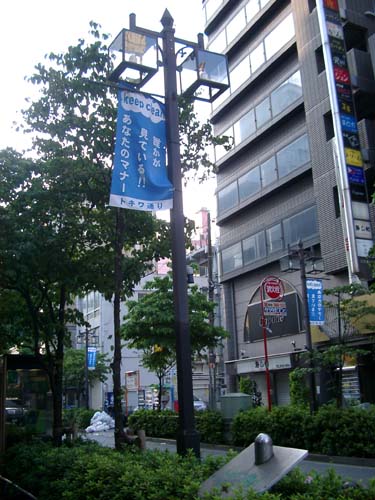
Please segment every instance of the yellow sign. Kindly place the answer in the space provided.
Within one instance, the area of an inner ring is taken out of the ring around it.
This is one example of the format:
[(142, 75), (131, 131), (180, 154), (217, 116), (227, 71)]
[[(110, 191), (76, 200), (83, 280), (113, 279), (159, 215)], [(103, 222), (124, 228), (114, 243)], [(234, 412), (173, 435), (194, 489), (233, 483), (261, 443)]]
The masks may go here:
[(357, 166), (359, 167), (363, 166), (363, 163), (361, 153), (359, 150), (349, 149), (350, 148), (345, 148), (345, 153), (346, 163), (353, 166)]

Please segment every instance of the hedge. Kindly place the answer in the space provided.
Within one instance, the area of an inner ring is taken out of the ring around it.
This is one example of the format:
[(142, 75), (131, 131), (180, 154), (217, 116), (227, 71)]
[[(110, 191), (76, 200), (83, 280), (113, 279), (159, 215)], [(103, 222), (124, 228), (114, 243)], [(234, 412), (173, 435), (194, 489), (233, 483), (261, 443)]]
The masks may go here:
[[(52, 448), (51, 444), (36, 442), (15, 446), (6, 453), (0, 473), (36, 496), (40, 500), (127, 500), (197, 500), (199, 487), (204, 480), (232, 457), (209, 457), (201, 462), (193, 456), (182, 457), (174, 453), (157, 451), (149, 451), (141, 452), (134, 448), (121, 453), (109, 448), (100, 447), (97, 443), (77, 441), (74, 445)], [(367, 488), (343, 482), (332, 470), (325, 476), (314, 474), (306, 477), (296, 468), (270, 491), (261, 495), (251, 492), (239, 491), (227, 497), (228, 500), (316, 500), (329, 499), (342, 500), (346, 499), (371, 500), (375, 499), (375, 482)], [(203, 500), (218, 500), (222, 498), (220, 492), (204, 494)], [(17, 499), (17, 493), (9, 488), (4, 499)]]
[[(178, 424), (178, 415), (174, 412), (170, 410), (157, 411), (145, 410), (138, 410), (128, 417), (128, 424), (135, 432), (141, 429), (145, 430), (146, 436), (175, 439), (177, 434)], [(224, 421), (220, 413), (216, 411), (204, 410), (195, 413), (196, 427), (201, 436), (201, 442), (212, 444), (223, 442)]]
[(258, 434), (262, 432), (270, 434), (275, 445), (307, 449), (311, 452), (337, 456), (350, 456), (375, 458), (375, 408), (365, 409), (354, 407), (339, 409), (332, 405), (326, 405), (321, 407), (315, 415), (310, 415), (307, 408), (294, 406), (276, 407), (270, 412), (262, 407), (239, 412), (234, 419), (231, 427), (233, 444), (245, 447), (252, 443)]

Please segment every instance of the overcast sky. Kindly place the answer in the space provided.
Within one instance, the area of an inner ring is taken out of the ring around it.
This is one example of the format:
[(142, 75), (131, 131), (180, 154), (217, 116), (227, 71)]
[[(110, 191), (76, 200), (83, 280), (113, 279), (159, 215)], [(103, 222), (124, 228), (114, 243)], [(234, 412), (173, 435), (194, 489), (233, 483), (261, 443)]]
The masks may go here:
[[(137, 25), (157, 31), (162, 29), (160, 20), (167, 7), (175, 21), (176, 36), (195, 41), (197, 33), (203, 31), (202, 1), (198, 0), (183, 1), (179, 0), (68, 0), (61, 2), (50, 0), (1, 1), (0, 12), (0, 59), (2, 67), (0, 89), (0, 149), (10, 146), (21, 152), (28, 144), (20, 134), (15, 132), (12, 122), (20, 120), (19, 112), (24, 106), (25, 98), (33, 96), (33, 88), (24, 81), (25, 76), (31, 75), (36, 64), (44, 61), (45, 54), (52, 52), (65, 52), (69, 45), (75, 45), (80, 37), (87, 40), (90, 20), (100, 23), (104, 32), (108, 33), (114, 38), (122, 28), (129, 28), (129, 13), (135, 12)], [(188, 194), (184, 203), (186, 211), (193, 212), (199, 209), (202, 204), (206, 206), (212, 204), (207, 199), (207, 187), (197, 187), (193, 196)]]

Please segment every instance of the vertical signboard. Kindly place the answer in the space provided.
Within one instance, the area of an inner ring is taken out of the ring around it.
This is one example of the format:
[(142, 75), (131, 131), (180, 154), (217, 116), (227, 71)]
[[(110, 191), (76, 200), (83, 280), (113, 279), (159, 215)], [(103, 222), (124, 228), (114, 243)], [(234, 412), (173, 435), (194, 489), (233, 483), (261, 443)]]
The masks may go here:
[(167, 175), (166, 156), (166, 133), (164, 104), (145, 94), (120, 90), (119, 98), (115, 152), (109, 205), (117, 207), (143, 211), (151, 211), (171, 209), (173, 205), (173, 187)]
[(307, 298), (308, 302), (309, 315), (310, 325), (323, 325), (325, 318), (323, 300), (323, 283), (321, 279), (312, 279), (308, 278), (306, 281)]
[(97, 350), (95, 347), (88, 347), (87, 358), (87, 362), (88, 368), (89, 370), (93, 370), (96, 368)]
[(359, 265), (358, 258), (367, 257), (368, 252), (372, 245), (372, 238), (363, 164), (356, 118), (344, 37), (344, 33), (340, 16), (338, 0), (317, 0), (317, 7), (330, 98), (337, 148), (339, 176), (338, 181), (342, 203), (345, 237), (345, 245), (349, 254), (348, 265), (351, 276), (359, 273)]

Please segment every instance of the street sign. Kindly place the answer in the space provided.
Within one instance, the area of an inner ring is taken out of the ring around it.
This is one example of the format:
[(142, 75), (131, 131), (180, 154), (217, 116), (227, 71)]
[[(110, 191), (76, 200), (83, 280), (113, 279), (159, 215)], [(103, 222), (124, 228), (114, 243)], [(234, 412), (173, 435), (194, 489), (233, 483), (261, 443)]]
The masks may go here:
[(275, 302), (265, 302), (264, 305), (264, 315), (267, 316), (287, 316), (287, 313), (286, 302), (277, 301)]
[(323, 325), (325, 318), (323, 300), (323, 283), (321, 279), (314, 279), (308, 278), (306, 281), (306, 285), (308, 304), (310, 325)]
[(268, 297), (269, 299), (276, 300), (280, 300), (283, 298), (284, 292), (284, 287), (282, 282), (279, 278), (272, 276), (268, 276), (263, 282), (263, 288), (264, 292)]

